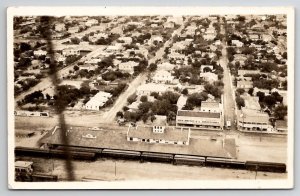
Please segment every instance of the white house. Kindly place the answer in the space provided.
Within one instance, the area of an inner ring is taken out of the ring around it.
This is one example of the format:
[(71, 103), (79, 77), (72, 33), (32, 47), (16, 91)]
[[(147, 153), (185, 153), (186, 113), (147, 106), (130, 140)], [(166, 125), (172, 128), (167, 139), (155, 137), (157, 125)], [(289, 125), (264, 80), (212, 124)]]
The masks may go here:
[(238, 40), (232, 40), (231, 42), (233, 43), (231, 44), (237, 47), (242, 47), (244, 45), (243, 42), (242, 42)]
[(157, 70), (162, 70), (171, 71), (176, 67), (178, 66), (173, 64), (172, 64), (168, 62), (165, 62), (157, 65)]
[(241, 81), (237, 81), (237, 88), (248, 89), (253, 88), (253, 82), (251, 81), (247, 81), (243, 80)]
[(111, 94), (106, 92), (100, 91), (85, 104), (85, 108), (88, 110), (100, 110), (105, 104), (112, 96)]
[(133, 61), (130, 61), (121, 63), (118, 65), (119, 69), (119, 70), (130, 73), (130, 74), (134, 73), (134, 67), (138, 66), (140, 64), (138, 63)]
[(55, 31), (62, 32), (60, 31), (65, 31), (66, 30), (65, 25), (64, 23), (57, 23), (59, 24), (55, 24)]
[(79, 27), (77, 26), (73, 26), (75, 27), (70, 27), (68, 30), (69, 33), (72, 34), (79, 32)]
[(156, 71), (155, 75), (152, 78), (155, 83), (172, 83), (172, 82), (174, 78), (171, 74), (170, 72), (163, 70), (158, 70), (160, 71)]
[(35, 56), (43, 56), (47, 55), (47, 51), (45, 51), (40, 49), (38, 50), (33, 52)]
[(137, 89), (137, 93), (138, 97), (140, 94), (141, 96), (144, 95), (149, 95), (153, 92), (158, 92), (156, 93), (162, 94), (166, 92), (168, 88), (165, 86), (160, 84), (150, 83), (146, 83), (148, 84), (143, 84), (138, 87)]
[(203, 78), (204, 80), (209, 82), (212, 83), (218, 80), (218, 75), (214, 73), (210, 72), (203, 72), (205, 73), (201, 72), (200, 74), (200, 78)]
[(76, 55), (80, 55), (80, 50), (79, 50), (75, 48), (66, 48), (62, 50), (62, 55), (65, 56)]
[(98, 20), (94, 19), (90, 19), (86, 21), (85, 24), (85, 25), (89, 27), (95, 25), (99, 23)]

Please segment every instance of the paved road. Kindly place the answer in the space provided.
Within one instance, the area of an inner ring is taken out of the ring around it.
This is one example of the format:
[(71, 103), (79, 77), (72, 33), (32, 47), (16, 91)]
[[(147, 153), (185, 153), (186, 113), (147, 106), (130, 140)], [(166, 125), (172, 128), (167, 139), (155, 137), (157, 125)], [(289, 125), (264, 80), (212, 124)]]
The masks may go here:
[[(223, 49), (222, 50), (222, 56), (220, 60), (220, 65), (223, 67), (224, 71), (224, 75), (223, 79), (224, 85), (224, 94), (223, 98), (224, 98), (223, 102), (224, 110), (224, 120), (226, 124), (226, 121), (230, 120), (231, 122), (232, 129), (235, 129), (234, 122), (236, 120), (235, 109), (234, 91), (231, 79), (230, 77), (231, 77), (228, 65), (229, 62), (227, 54), (226, 45), (226, 41), (225, 38), (222, 42)], [(224, 25), (221, 25), (221, 33), (224, 34), (225, 34), (225, 32)]]
[(123, 106), (125, 106), (127, 102), (127, 98), (134, 93), (135, 93), (137, 87), (144, 82), (147, 78), (147, 74), (145, 73), (138, 75), (131, 83), (130, 83), (128, 88), (125, 91), (125, 92), (120, 95), (116, 101), (111, 109), (105, 113), (104, 114), (99, 121), (108, 123), (113, 122), (117, 112), (122, 110)]
[[(141, 84), (145, 82), (147, 78), (147, 73), (146, 75), (145, 73), (140, 75), (129, 84), (129, 88), (122, 94), (119, 97), (112, 108), (108, 111), (102, 116), (101, 121), (108, 123), (109, 122), (113, 122), (117, 112), (122, 110), (122, 108), (126, 105), (127, 101), (127, 98), (135, 92), (137, 87)], [(179, 34), (184, 27), (184, 22), (182, 22), (181, 26), (173, 32), (172, 37), (167, 41), (165, 43), (156, 53), (156, 55), (152, 58), (148, 60), (149, 64), (153, 63), (157, 60), (161, 59), (164, 53), (165, 48), (169, 46), (172, 42), (174, 36)]]

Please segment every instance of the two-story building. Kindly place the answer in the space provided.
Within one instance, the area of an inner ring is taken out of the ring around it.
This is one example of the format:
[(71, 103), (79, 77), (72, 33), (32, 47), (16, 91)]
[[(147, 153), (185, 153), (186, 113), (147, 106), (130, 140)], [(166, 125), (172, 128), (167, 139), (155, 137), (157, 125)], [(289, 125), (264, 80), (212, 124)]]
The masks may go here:
[(176, 122), (176, 127), (191, 127), (197, 129), (219, 129), (217, 130), (223, 129), (223, 125), (224, 123), (223, 121), (221, 112), (196, 111), (186, 110), (179, 110), (177, 111)]
[(152, 78), (152, 80), (156, 83), (172, 83), (172, 82), (174, 78), (171, 74), (170, 72), (163, 70), (158, 70)]

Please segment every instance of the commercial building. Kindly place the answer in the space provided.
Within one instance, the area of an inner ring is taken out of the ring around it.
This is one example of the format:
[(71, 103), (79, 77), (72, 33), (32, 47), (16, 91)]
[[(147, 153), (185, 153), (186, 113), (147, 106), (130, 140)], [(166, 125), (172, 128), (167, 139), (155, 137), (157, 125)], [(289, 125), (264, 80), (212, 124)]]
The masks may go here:
[(238, 128), (243, 130), (254, 131), (271, 131), (272, 129), (272, 125), (271, 125), (269, 120), (269, 116), (267, 113), (249, 109), (243, 108), (240, 110), (238, 110), (237, 120), (238, 122)]
[(106, 92), (100, 91), (85, 104), (85, 108), (88, 110), (100, 110), (105, 104), (112, 96), (111, 94)]
[(166, 86), (158, 84), (152, 83), (146, 83), (148, 84), (143, 84), (138, 87), (137, 90), (137, 95), (140, 96), (145, 95), (149, 95), (153, 92), (157, 92), (158, 94), (162, 94), (167, 91), (168, 88)]
[(128, 127), (127, 136), (127, 141), (136, 142), (143, 142), (151, 144), (163, 144), (184, 145), (189, 145), (190, 135), (190, 130), (189, 128), (185, 128), (177, 129), (174, 127), (169, 127), (157, 125), (156, 125), (152, 127), (138, 126), (134, 127), (130, 126)]
[(176, 118), (176, 126), (179, 127), (192, 127), (198, 129), (222, 129), (223, 127), (224, 122), (223, 121), (221, 112), (208, 112), (200, 111), (182, 110), (178, 110)]

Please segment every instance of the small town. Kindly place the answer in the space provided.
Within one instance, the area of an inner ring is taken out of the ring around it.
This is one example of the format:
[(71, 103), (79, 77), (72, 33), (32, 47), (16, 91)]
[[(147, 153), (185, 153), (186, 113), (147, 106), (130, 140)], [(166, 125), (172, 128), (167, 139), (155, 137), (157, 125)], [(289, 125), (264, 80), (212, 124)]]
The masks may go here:
[[(288, 93), (287, 20), (285, 15), (224, 15), (174, 16), (155, 15), (151, 16), (66, 16), (59, 17), (27, 16), (14, 16), (14, 42), (13, 51), (14, 65), (15, 171), (16, 181), (99, 181), (157, 179), (175, 180), (190, 179), (281, 179), (287, 178)], [(72, 171), (67, 170), (65, 165), (69, 159), (72, 166)]]

